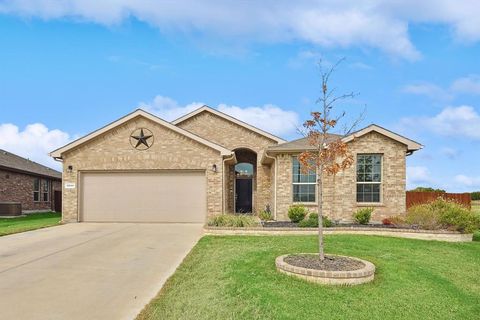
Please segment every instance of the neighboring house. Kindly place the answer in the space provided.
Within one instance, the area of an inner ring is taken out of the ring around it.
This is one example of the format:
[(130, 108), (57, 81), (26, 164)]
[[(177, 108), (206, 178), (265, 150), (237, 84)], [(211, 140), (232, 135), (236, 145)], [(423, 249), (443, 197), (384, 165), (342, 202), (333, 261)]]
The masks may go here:
[[(206, 216), (215, 215), (225, 212), (257, 212), (268, 207), (274, 214), (276, 220), (287, 220), (288, 207), (295, 203), (301, 203), (313, 209), (316, 204), (315, 174), (302, 174), (296, 156), (309, 147), (305, 138), (289, 142), (211, 108), (204, 106), (170, 123), (142, 110), (138, 110), (51, 153), (52, 157), (63, 161), (64, 197), (63, 221), (67, 222), (86, 221), (205, 222)], [(405, 212), (406, 156), (423, 147), (418, 143), (375, 125), (371, 125), (344, 138), (355, 157), (355, 165), (333, 178), (325, 177), (323, 202), (326, 214), (336, 220), (351, 220), (352, 213), (360, 207), (371, 206), (375, 208), (373, 220)], [(331, 139), (339, 138), (332, 134)]]
[(14, 202), (21, 203), (23, 212), (46, 211), (55, 210), (55, 204), (57, 200), (57, 210), (59, 210), (61, 199), (61, 173), (57, 171), (32, 161), (0, 149), (0, 202)]

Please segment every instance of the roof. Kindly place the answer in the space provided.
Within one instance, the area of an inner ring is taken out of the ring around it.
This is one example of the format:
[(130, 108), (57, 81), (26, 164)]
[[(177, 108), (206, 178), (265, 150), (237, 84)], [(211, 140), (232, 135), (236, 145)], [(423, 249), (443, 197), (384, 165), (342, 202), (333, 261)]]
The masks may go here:
[[(308, 140), (308, 137), (304, 137), (299, 139), (293, 140), (292, 141), (277, 145), (268, 147), (268, 151), (274, 151), (289, 152), (289, 151), (293, 152), (301, 150), (313, 150), (316, 148), (310, 144)], [(332, 142), (333, 141), (342, 137), (341, 135), (333, 134), (327, 134), (327, 139), (326, 143)]]
[[(336, 139), (342, 139), (342, 141), (346, 143), (373, 131), (379, 133), (403, 144), (407, 146), (408, 152), (414, 152), (424, 147), (421, 144), (384, 128), (374, 124), (372, 124), (362, 129), (343, 137), (337, 134), (329, 134), (329, 137), (327, 137), (327, 143), (332, 141)], [(304, 137), (293, 141), (269, 147), (267, 151), (271, 153), (288, 152), (299, 152), (307, 150), (311, 150), (316, 149), (309, 144), (308, 138)]]
[(287, 142), (287, 141), (279, 137), (258, 128), (242, 121), (222, 112), (212, 108), (206, 105), (201, 107), (171, 122), (175, 125), (177, 125), (184, 121), (193, 117), (202, 112), (208, 112), (243, 127), (248, 129), (258, 134), (268, 138), (279, 143), (283, 143)]
[(57, 159), (62, 158), (62, 154), (81, 145), (102, 134), (130, 120), (140, 116), (146, 118), (167, 128), (213, 149), (219, 151), (221, 155), (231, 155), (232, 151), (224, 147), (207, 140), (188, 131), (176, 126), (175, 125), (141, 109), (138, 109), (133, 112), (117, 120), (70, 143), (62, 147), (51, 152), (49, 155)]
[(62, 178), (61, 172), (55, 170), (27, 159), (14, 154), (4, 150), (0, 149), (0, 168), (8, 170), (30, 174), (58, 179)]

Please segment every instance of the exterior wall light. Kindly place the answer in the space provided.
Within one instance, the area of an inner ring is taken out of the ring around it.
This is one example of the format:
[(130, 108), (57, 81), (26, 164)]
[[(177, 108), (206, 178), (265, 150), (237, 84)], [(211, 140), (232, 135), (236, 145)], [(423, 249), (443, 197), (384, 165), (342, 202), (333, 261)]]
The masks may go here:
[(217, 171), (217, 166), (218, 165), (214, 164), (212, 166), (212, 170), (215, 174)]
[(70, 164), (67, 168), (67, 172), (70, 173), (72, 173), (73, 169), (73, 166), (71, 165)]

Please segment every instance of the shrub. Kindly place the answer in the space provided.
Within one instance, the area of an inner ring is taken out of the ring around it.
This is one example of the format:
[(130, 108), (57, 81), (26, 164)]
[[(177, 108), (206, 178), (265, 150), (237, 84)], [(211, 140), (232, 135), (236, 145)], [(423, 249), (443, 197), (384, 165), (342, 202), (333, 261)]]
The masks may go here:
[(209, 219), (207, 223), (208, 226), (227, 227), (249, 227), (258, 226), (258, 223), (254, 216), (241, 214), (237, 215), (231, 214), (222, 214), (220, 215), (214, 216)]
[[(318, 227), (318, 214), (316, 213), (310, 213), (307, 219), (305, 219), (299, 222), (298, 226), (301, 227), (312, 227), (310, 228)], [(329, 219), (327, 217), (323, 216), (323, 227), (331, 227), (333, 226), (333, 222)]]
[(261, 220), (266, 221), (273, 220), (273, 216), (271, 212), (266, 210), (261, 210), (263, 211), (260, 211), (258, 215)]
[(453, 201), (445, 200), (440, 198), (430, 203), (416, 205), (409, 208), (406, 218), (406, 222), (409, 224), (416, 224), (421, 228), (430, 230), (443, 229), (455, 230), (461, 232), (470, 233), (480, 227), (480, 219), (469, 210), (463, 206)]
[(374, 209), (372, 208), (363, 208), (356, 211), (353, 216), (356, 223), (357, 222), (359, 224), (365, 225), (369, 223), (371, 216), (372, 213)]
[(389, 218), (388, 218), (391, 224), (391, 225), (398, 226), (406, 226), (405, 218), (406, 217), (397, 215), (398, 216), (393, 216)]
[(302, 221), (305, 217), (307, 215), (308, 211), (304, 206), (300, 205), (293, 205), (289, 207), (288, 212), (288, 216), (291, 221), (295, 223)]
[(393, 224), (391, 220), (389, 218), (386, 218), (382, 219), (382, 224), (385, 225), (391, 225)]

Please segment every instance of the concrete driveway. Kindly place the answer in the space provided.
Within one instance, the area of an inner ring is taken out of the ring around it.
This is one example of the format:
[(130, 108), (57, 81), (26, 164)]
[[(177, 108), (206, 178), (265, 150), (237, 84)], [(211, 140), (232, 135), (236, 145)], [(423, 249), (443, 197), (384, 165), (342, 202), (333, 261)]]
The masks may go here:
[(133, 319), (157, 293), (165, 281), (173, 272), (200, 237), (202, 232), (202, 224), (160, 224), (100, 223), (79, 223), (65, 225), (7, 236), (0, 237), (0, 307), (2, 319), (50, 319)]

